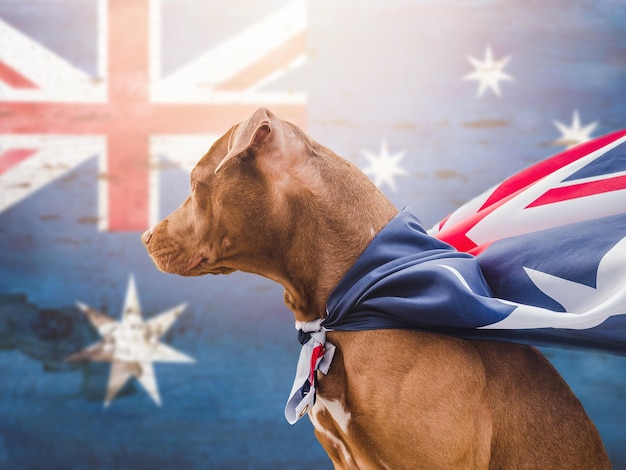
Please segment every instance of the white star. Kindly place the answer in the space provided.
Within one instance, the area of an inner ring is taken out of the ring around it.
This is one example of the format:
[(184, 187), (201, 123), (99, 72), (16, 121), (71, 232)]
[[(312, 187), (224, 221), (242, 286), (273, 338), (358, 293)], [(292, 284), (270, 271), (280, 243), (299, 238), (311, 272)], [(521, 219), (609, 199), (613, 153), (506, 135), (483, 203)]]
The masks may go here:
[(552, 143), (553, 145), (560, 146), (565, 146), (569, 148), (589, 140), (591, 139), (591, 135), (599, 123), (596, 121), (583, 127), (581, 125), (578, 111), (574, 111), (571, 127), (569, 127), (557, 121), (553, 121), (555, 125), (561, 133), (561, 137)]
[(396, 190), (394, 176), (408, 174), (405, 170), (398, 165), (399, 161), (403, 158), (405, 151), (390, 155), (387, 149), (387, 143), (383, 139), (381, 146), (380, 155), (374, 155), (367, 151), (363, 151), (370, 162), (370, 166), (364, 169), (364, 173), (373, 176), (375, 185), (380, 188), (384, 183), (388, 184), (391, 189)]
[(563, 306), (566, 312), (557, 312), (537, 307), (504, 302), (518, 307), (509, 316), (499, 322), (483, 327), (487, 329), (552, 328), (587, 329), (600, 325), (612, 315), (626, 314), (626, 276), (623, 268), (626, 261), (626, 239), (625, 237), (602, 257), (598, 266), (595, 288), (529, 268), (524, 268), (533, 283), (548, 296)]
[(468, 56), (467, 58), (474, 68), (473, 72), (464, 76), (464, 80), (474, 80), (479, 81), (478, 97), (481, 97), (487, 89), (491, 89), (496, 96), (501, 96), (499, 85), (499, 81), (512, 81), (514, 78), (502, 71), (512, 57), (508, 56), (499, 60), (494, 60), (490, 46), (487, 46), (485, 53), (485, 59), (481, 61), (473, 57)]
[(169, 310), (146, 322), (143, 321), (133, 276), (130, 275), (121, 321), (119, 322), (77, 301), (78, 307), (82, 310), (103, 338), (103, 340), (69, 357), (68, 361), (106, 361), (112, 363), (104, 406), (109, 405), (122, 388), (132, 377), (136, 377), (139, 382), (148, 393), (156, 404), (160, 406), (161, 402), (153, 366), (153, 362), (196, 362), (192, 358), (158, 341), (168, 330), (185, 308), (184, 304)]

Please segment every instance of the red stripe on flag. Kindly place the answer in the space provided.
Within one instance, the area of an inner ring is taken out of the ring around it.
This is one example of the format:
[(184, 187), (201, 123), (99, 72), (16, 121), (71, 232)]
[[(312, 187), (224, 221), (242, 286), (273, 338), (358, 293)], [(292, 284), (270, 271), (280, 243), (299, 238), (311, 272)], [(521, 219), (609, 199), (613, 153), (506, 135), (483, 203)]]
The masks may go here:
[(438, 229), (440, 232), (445, 225), (449, 219), (452, 215), (453, 214), (450, 214), (448, 215), (438, 223)]
[(24, 149), (19, 148), (15, 149), (8, 150), (0, 154), (0, 175), (4, 173), (17, 164), (33, 155), (38, 150), (30, 149)]
[(460, 251), (478, 253), (482, 249), (468, 237), (467, 233), (491, 213), (522, 192), (530, 185), (554, 171), (625, 136), (626, 130), (621, 130), (598, 138), (557, 155), (528, 168), (506, 180), (494, 191), (479, 211), (457, 222), (453, 225), (444, 227), (435, 237), (450, 244)]
[(116, 108), (120, 113), (118, 122), (112, 123), (109, 128), (107, 168), (108, 178), (109, 229), (115, 231), (129, 230), (139, 231), (148, 226), (149, 168), (149, 141), (145, 127), (148, 102), (149, 70), (149, 0), (135, 0), (131, 3), (124, 0), (110, 0), (108, 3), (109, 25), (109, 105)]
[(38, 86), (18, 72), (4, 63), (5, 62), (0, 61), (0, 81), (5, 83), (14, 88), (23, 89), (37, 89)]
[(569, 164), (593, 152), (626, 135), (626, 131), (621, 130), (579, 145), (538, 163), (518, 173), (504, 181), (491, 195), (485, 202), (479, 211), (484, 209), (506, 197), (534, 183), (540, 179)]
[(610, 178), (606, 178), (601, 180), (577, 184), (551, 189), (527, 206), (527, 208), (535, 207), (593, 195), (626, 189), (626, 175)]
[[(109, 100), (105, 103), (0, 102), (0, 133), (35, 134), (63, 134), (82, 135), (105, 134), (107, 142), (108, 229), (114, 231), (142, 231), (148, 228), (149, 186), (149, 142), (151, 134), (190, 134), (223, 133), (234, 123), (243, 121), (264, 103), (233, 104), (201, 103), (153, 103), (149, 101), (149, 0), (108, 0), (109, 70)], [(274, 104), (271, 109), (282, 118), (306, 128), (306, 107), (301, 104)], [(290, 57), (294, 43), (302, 45), (302, 38), (295, 35), (282, 53), (280, 47), (269, 53), (268, 57)], [(275, 65), (264, 71), (262, 65), (255, 63), (253, 72), (261, 74), (278, 69)], [(7, 70), (13, 71), (5, 66), (0, 72), (0, 80), (9, 80)], [(30, 84), (24, 77), (23, 86)], [(240, 81), (238, 86), (246, 85)]]

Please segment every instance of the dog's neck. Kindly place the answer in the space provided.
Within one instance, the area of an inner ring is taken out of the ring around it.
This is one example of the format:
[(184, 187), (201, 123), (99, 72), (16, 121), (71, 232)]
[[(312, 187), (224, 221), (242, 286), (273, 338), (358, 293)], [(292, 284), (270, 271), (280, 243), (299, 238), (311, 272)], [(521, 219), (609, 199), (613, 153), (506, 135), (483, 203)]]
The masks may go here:
[(309, 186), (307, 191), (300, 192), (289, 202), (291, 223), (297, 228), (285, 242), (287, 246), (279, 271), (272, 277), (285, 287), (284, 299), (287, 306), (293, 311), (296, 321), (310, 321), (325, 317), (327, 300), (334, 288), (380, 230), (399, 212), (361, 171), (351, 164), (333, 154), (331, 159), (327, 156), (330, 151), (325, 149), (325, 159), (315, 167), (315, 184)]

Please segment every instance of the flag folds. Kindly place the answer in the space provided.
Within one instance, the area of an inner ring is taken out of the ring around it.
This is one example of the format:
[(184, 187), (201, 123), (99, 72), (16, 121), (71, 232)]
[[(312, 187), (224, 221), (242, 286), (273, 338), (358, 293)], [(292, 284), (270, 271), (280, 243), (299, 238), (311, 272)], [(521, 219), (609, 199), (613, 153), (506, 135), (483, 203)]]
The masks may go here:
[(565, 345), (598, 349), (620, 354), (626, 353), (626, 212), (626, 132), (621, 131), (561, 153), (514, 176), (462, 207), (433, 229), (434, 238), (428, 235), (410, 210), (405, 209), (381, 231), (332, 293), (328, 303), (328, 316), (322, 325), (329, 330), (354, 330), (384, 328), (403, 328), (442, 332), (471, 338), (494, 339), (543, 345)]

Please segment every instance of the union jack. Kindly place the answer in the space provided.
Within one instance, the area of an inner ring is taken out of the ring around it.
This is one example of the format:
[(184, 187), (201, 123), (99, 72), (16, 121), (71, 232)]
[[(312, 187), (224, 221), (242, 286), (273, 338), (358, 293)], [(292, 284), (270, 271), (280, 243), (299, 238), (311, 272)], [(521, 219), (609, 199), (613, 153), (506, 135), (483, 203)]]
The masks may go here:
[(429, 233), (461, 250), (476, 254), (482, 252), (492, 243), (503, 238), (530, 233), (569, 224), (623, 213), (626, 206), (626, 166), (622, 164), (623, 159), (615, 154), (623, 151), (623, 145), (626, 140), (626, 130), (621, 130), (579, 145), (540, 162), (514, 175), (466, 203), (432, 228)]
[(303, 64), (306, 58), (306, 6), (304, 1), (297, 0), (265, 16), (261, 21), (246, 27), (186, 65), (163, 77), (161, 70), (161, 0), (98, 0), (97, 75), (91, 76), (2, 20), (0, 24), (0, 44), (12, 44), (0, 50), (0, 211), (4, 210), (95, 155), (99, 154), (99, 229), (115, 231), (141, 231), (159, 219), (158, 155), (162, 154), (188, 170), (227, 127), (242, 120), (261, 104), (271, 106), (278, 114), (305, 127), (305, 93), (297, 91), (266, 91), (263, 86), (277, 76)]

